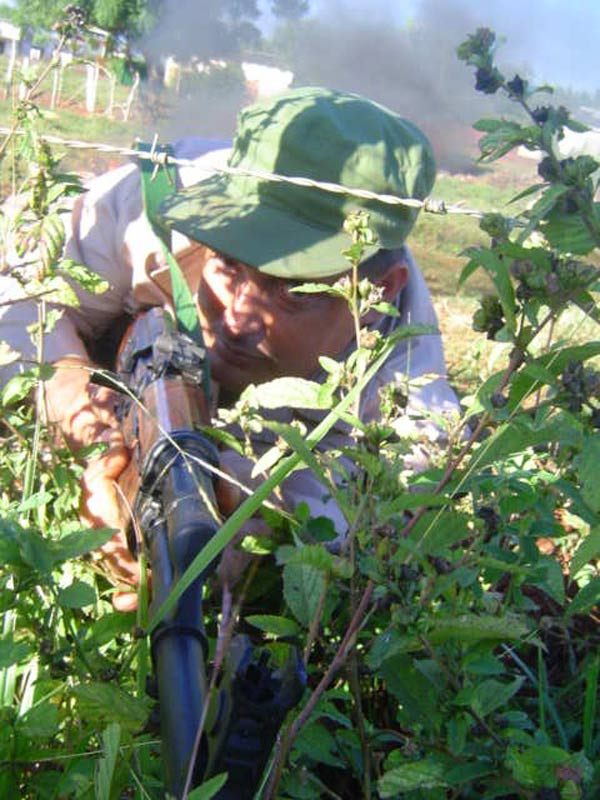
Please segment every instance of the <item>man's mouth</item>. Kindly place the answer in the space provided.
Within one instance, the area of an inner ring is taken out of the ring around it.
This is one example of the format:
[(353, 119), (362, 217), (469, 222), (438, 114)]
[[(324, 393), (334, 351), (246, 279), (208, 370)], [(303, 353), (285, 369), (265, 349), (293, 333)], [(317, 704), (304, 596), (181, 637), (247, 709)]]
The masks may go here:
[(263, 362), (267, 360), (266, 356), (255, 348), (251, 349), (222, 337), (216, 336), (212, 350), (222, 360), (237, 366), (241, 366), (258, 362)]

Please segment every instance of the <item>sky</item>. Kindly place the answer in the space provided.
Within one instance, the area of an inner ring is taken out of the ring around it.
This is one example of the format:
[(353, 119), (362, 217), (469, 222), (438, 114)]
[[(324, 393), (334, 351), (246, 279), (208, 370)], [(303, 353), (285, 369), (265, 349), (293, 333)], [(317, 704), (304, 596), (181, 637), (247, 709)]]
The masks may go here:
[[(498, 36), (506, 39), (499, 52), (499, 60), (505, 58), (512, 63), (530, 67), (532, 77), (539, 81), (593, 92), (600, 87), (600, 0), (432, 0), (442, 15), (457, 11), (481, 25), (492, 28)], [(311, 11), (313, 15), (345, 21), (349, 16), (363, 18), (367, 15), (370, 21), (392, 21), (399, 25), (418, 18), (424, 0), (311, 0)]]

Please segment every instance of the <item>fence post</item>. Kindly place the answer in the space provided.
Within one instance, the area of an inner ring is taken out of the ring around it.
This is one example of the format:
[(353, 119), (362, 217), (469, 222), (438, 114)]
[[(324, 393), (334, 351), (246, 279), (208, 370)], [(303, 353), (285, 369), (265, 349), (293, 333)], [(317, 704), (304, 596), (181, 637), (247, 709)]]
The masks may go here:
[(96, 64), (86, 63), (86, 111), (89, 113), (93, 113), (95, 109), (97, 89), (98, 79), (98, 67)]

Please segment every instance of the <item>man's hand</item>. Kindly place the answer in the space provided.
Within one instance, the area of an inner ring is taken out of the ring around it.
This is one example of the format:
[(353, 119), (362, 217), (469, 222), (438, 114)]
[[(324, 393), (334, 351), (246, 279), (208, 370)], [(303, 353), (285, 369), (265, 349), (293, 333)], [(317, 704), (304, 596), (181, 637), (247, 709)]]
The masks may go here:
[(113, 538), (99, 549), (103, 566), (117, 586), (125, 584), (128, 588), (114, 592), (113, 605), (117, 611), (134, 611), (137, 606), (137, 592), (130, 589), (137, 586), (140, 579), (140, 571), (138, 562), (131, 553), (127, 545), (126, 532), (128, 524), (127, 512), (120, 497), (117, 480), (129, 462), (129, 454), (124, 444), (121, 432), (115, 429), (106, 429), (101, 436), (100, 441), (106, 442), (109, 448), (101, 455), (90, 460), (83, 476), (83, 496), (80, 519), (94, 528), (104, 527), (113, 528), (118, 531)]
[(47, 422), (56, 424), (67, 443), (74, 451), (98, 441), (107, 430), (113, 430), (119, 428), (114, 414), (115, 392), (105, 387), (100, 387), (90, 383), (91, 374), (96, 367), (93, 363), (77, 358), (65, 358), (54, 363), (55, 371), (53, 377), (45, 383), (45, 411)]
[[(108, 527), (118, 531), (112, 539), (99, 550), (103, 565), (115, 583), (135, 587), (139, 581), (139, 565), (129, 551), (125, 535), (127, 520), (119, 496), (116, 481), (129, 462), (129, 456), (114, 411), (116, 392), (90, 383), (90, 377), (95, 367), (92, 363), (73, 358), (67, 358), (55, 363), (55, 374), (45, 385), (46, 412), (47, 422), (56, 424), (65, 440), (74, 452), (94, 443), (103, 443), (108, 447), (102, 454), (88, 460), (82, 483), (83, 493), (81, 520), (95, 528)], [(129, 588), (123, 592), (115, 592), (112, 605), (119, 611), (135, 610), (138, 595)]]

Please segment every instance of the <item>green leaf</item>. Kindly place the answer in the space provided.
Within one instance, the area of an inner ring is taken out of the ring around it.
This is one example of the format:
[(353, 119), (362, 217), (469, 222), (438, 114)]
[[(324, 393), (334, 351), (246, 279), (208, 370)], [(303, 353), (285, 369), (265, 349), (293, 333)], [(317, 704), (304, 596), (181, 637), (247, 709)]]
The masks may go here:
[(313, 620), (326, 585), (325, 578), (322, 571), (314, 567), (306, 565), (287, 564), (283, 572), (284, 596), (286, 603), (297, 620), (304, 626), (308, 628)]
[(455, 498), (442, 494), (434, 494), (422, 492), (408, 492), (389, 500), (378, 503), (377, 510), (377, 517), (379, 524), (383, 524), (392, 517), (397, 515), (406, 510), (410, 510), (425, 507), (450, 505), (456, 502)]
[(83, 631), (86, 642), (92, 643), (96, 647), (100, 647), (113, 641), (118, 637), (130, 634), (135, 624), (135, 615), (131, 613), (118, 612), (105, 614), (93, 621), (91, 625), (86, 625)]
[(56, 705), (52, 701), (47, 701), (33, 707), (25, 714), (19, 718), (17, 724), (19, 733), (25, 737), (33, 739), (47, 739), (53, 737), (57, 732), (59, 724), (59, 711)]
[(281, 377), (257, 386), (252, 385), (242, 393), (241, 399), (249, 402), (250, 406), (271, 409), (284, 408), (307, 409), (320, 409), (329, 407), (323, 405), (321, 387), (320, 383), (297, 377)]
[(267, 536), (263, 536), (245, 535), (238, 547), (239, 550), (252, 555), (263, 556), (273, 553), (277, 548), (277, 543)]
[(492, 640), (518, 640), (529, 634), (529, 626), (520, 618), (515, 615), (508, 614), (503, 617), (465, 613), (461, 615), (444, 617), (435, 619), (427, 638), (433, 644), (438, 644), (451, 640), (459, 642), (468, 642)]
[(43, 261), (48, 265), (52, 265), (61, 254), (65, 241), (65, 229), (63, 219), (57, 214), (49, 214), (41, 221), (38, 234), (38, 243)]
[(303, 294), (328, 294), (339, 295), (340, 292), (339, 288), (334, 288), (332, 285), (323, 283), (311, 283), (307, 282), (302, 284), (299, 286), (295, 286), (290, 290), (294, 293)]
[(400, 317), (400, 312), (397, 307), (392, 304), (388, 302), (380, 302), (372, 305), (372, 309), (382, 314), (392, 317)]
[(103, 528), (98, 530), (90, 529), (85, 529), (69, 534), (58, 540), (53, 540), (48, 543), (54, 564), (58, 564), (65, 561), (76, 558), (89, 553), (99, 548), (110, 540), (116, 533), (115, 529)]
[(35, 508), (39, 508), (51, 502), (53, 495), (49, 492), (41, 490), (32, 495), (18, 506), (18, 513), (23, 514)]
[(563, 605), (565, 601), (564, 578), (561, 566), (556, 559), (548, 556), (549, 557), (541, 557), (535, 566), (528, 580), (532, 585), (538, 586), (558, 603), (559, 605)]
[(545, 217), (552, 211), (558, 202), (570, 189), (563, 184), (554, 184), (545, 190), (540, 198), (527, 213), (529, 221), (524, 230), (519, 233), (518, 240), (519, 244), (525, 242), (541, 221)]
[(316, 761), (325, 764), (336, 767), (342, 767), (345, 763), (337, 756), (337, 745), (334, 736), (321, 724), (317, 723), (307, 724), (294, 744), (295, 750), (310, 757)]
[[(297, 429), (290, 425), (273, 421), (269, 421), (264, 423), (269, 429), (278, 434), (301, 459), (306, 466), (311, 469), (324, 485), (328, 484), (327, 477), (324, 470), (320, 465), (318, 461), (306, 442)], [(265, 460), (273, 451), (277, 451), (281, 452), (278, 447), (274, 447), (263, 456), (254, 466), (252, 472), (252, 477), (256, 477), (263, 470), (268, 466)]]
[(35, 294), (43, 294), (47, 302), (76, 308), (79, 306), (79, 300), (71, 285), (61, 276), (55, 275), (55, 277), (47, 278), (43, 281), (31, 282), (30, 291)]
[(59, 605), (65, 608), (82, 608), (95, 604), (97, 600), (96, 590), (88, 584), (82, 581), (74, 581), (68, 587), (59, 590), (57, 598)]
[(389, 658), (384, 659), (377, 670), (377, 675), (385, 681), (388, 689), (399, 702), (402, 709), (403, 719), (410, 719), (414, 725), (414, 720), (418, 720), (430, 726), (440, 724), (441, 714), (439, 702), (440, 690), (434, 681), (429, 679), (418, 667), (419, 663), (415, 658), (399, 653)]
[(588, 535), (581, 539), (579, 546), (571, 559), (569, 566), (570, 578), (574, 578), (580, 570), (594, 558), (600, 554), (600, 527), (596, 527), (590, 531)]
[(465, 671), (472, 674), (485, 676), (496, 675), (501, 675), (506, 673), (506, 668), (500, 659), (495, 656), (489, 651), (482, 652), (480, 647), (476, 647), (474, 651), (471, 655), (466, 656), (463, 662)]
[(520, 127), (517, 123), (495, 118), (481, 118), (471, 126), (476, 130), (489, 133), (507, 129), (507, 127), (514, 131)]
[(473, 454), (470, 464), (470, 470), (479, 470), (511, 455), (525, 452), (528, 448), (538, 445), (559, 442), (563, 444), (576, 444), (581, 438), (581, 434), (573, 422), (564, 417), (551, 422), (547, 422), (536, 427), (524, 416), (518, 416), (508, 423), (500, 426)]
[(588, 612), (591, 608), (600, 603), (600, 577), (595, 577), (580, 590), (575, 596), (567, 608), (567, 615), (571, 616), (574, 614), (582, 614)]
[(514, 203), (531, 195), (540, 191), (544, 188), (543, 184), (535, 184), (528, 187), (524, 190), (520, 192), (511, 199), (508, 203)]
[(138, 730), (146, 723), (151, 700), (147, 698), (134, 697), (128, 694), (115, 684), (109, 683), (90, 682), (86, 684), (80, 684), (73, 687), (72, 692), (76, 702), (79, 716), (84, 720), (93, 724), (119, 723), (125, 729), (133, 732)]
[(334, 556), (322, 545), (316, 544), (293, 548), (287, 559), (287, 563), (300, 565), (309, 566), (326, 573), (332, 571), (334, 560)]
[(34, 652), (33, 647), (28, 642), (15, 642), (10, 635), (0, 639), (0, 669), (4, 669), (16, 664), (22, 663), (30, 658)]
[(495, 286), (508, 328), (514, 332), (516, 328), (515, 315), (515, 298), (513, 285), (511, 281), (507, 264), (505, 260), (492, 251), (482, 247), (472, 247), (466, 251), (471, 260), (461, 273), (460, 282), (466, 279), (477, 266), (482, 266), (490, 277)]
[(96, 765), (94, 780), (95, 790), (95, 800), (111, 800), (111, 788), (120, 745), (121, 735), (121, 726), (116, 723), (110, 723), (103, 732), (102, 737), (102, 743), (103, 755), (99, 760)]
[(187, 794), (188, 800), (211, 800), (220, 790), (226, 783), (228, 777), (228, 773), (220, 773), (204, 782)]
[(297, 623), (286, 617), (265, 614), (263, 615), (252, 615), (245, 617), (245, 621), (250, 624), (268, 634), (274, 638), (295, 636), (300, 632)]
[(8, 406), (20, 402), (25, 399), (36, 386), (38, 379), (38, 375), (37, 370), (29, 370), (20, 374), (13, 376), (5, 385), (0, 395), (0, 399), (3, 406)]
[[(596, 248), (599, 243), (591, 234), (581, 214), (570, 214), (562, 213), (555, 209), (549, 215), (547, 220), (540, 226), (545, 238), (551, 246), (564, 253), (570, 253), (576, 255), (586, 255)], [(598, 216), (598, 204), (595, 204), (596, 216)]]
[(451, 786), (459, 786), (463, 784), (472, 783), (486, 776), (496, 774), (496, 767), (485, 760), (466, 763), (462, 763), (448, 770), (446, 775), (446, 779)]
[(449, 760), (431, 756), (420, 761), (410, 762), (395, 768), (384, 774), (378, 783), (379, 794), (383, 798), (399, 798), (402, 792), (412, 791), (420, 789), (427, 789), (444, 788), (449, 786), (446, 776), (449, 768)]
[(575, 132), (579, 132), (581, 133), (589, 131), (590, 127), (584, 123), (578, 120), (569, 117), (564, 123), (565, 127)]
[(51, 550), (51, 542), (45, 539), (36, 531), (28, 529), (24, 529), (20, 535), (19, 542), (21, 556), (24, 562), (38, 572), (44, 574), (50, 572), (54, 563)]
[(20, 544), (20, 535), (23, 529), (14, 520), (4, 519), (0, 519), (0, 563), (4, 565), (22, 566), (24, 562), (21, 553)]
[(442, 512), (438, 511), (425, 512), (411, 531), (409, 537), (422, 555), (437, 554), (446, 550), (469, 536), (469, 516), (455, 511), (446, 510)]
[(367, 656), (366, 663), (370, 670), (377, 671), (385, 660), (392, 658), (423, 646), (415, 636), (407, 636), (392, 628), (392, 629), (384, 631), (376, 636), (371, 646)]
[(62, 259), (57, 267), (84, 289), (91, 294), (97, 295), (106, 292), (109, 288), (109, 282), (83, 264), (69, 259)]
[(597, 513), (600, 511), (600, 495), (597, 484), (598, 474), (596, 471), (600, 462), (600, 434), (596, 433), (585, 438), (582, 445), (581, 451), (574, 461), (574, 464), (577, 469), (580, 481), (580, 489), (582, 497), (591, 510)]
[(600, 341), (594, 341), (583, 344), (552, 349), (528, 363), (512, 379), (510, 389), (509, 403), (508, 407), (511, 411), (517, 408), (525, 397), (540, 385), (546, 385), (555, 386), (557, 378), (570, 361), (585, 361), (600, 355)]
[(477, 685), (461, 691), (457, 695), (454, 702), (458, 705), (469, 705), (479, 716), (484, 717), (506, 704), (520, 689), (525, 679), (520, 676), (510, 683), (504, 683), (491, 678)]
[[(501, 120), (495, 121), (481, 120), (478, 124), (484, 123), (483, 131), (488, 133), (479, 140), (479, 147), (482, 154), (481, 159), (487, 162), (497, 160), (507, 153), (517, 145), (529, 143), (536, 140), (539, 132), (531, 127), (524, 127), (517, 123), (509, 120)], [(499, 126), (494, 122), (500, 122)]]
[(508, 754), (507, 762), (512, 771), (514, 778), (526, 789), (552, 788), (558, 786), (557, 767), (567, 766), (571, 760), (570, 754), (560, 748), (551, 746), (533, 746), (519, 753), (514, 747)]

